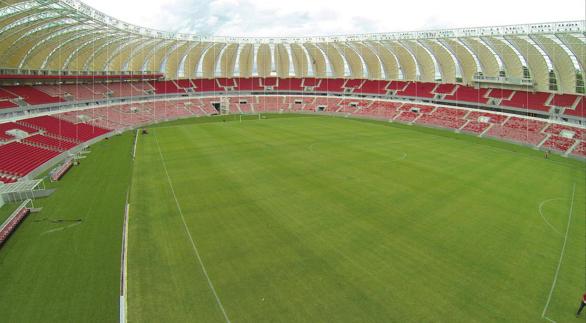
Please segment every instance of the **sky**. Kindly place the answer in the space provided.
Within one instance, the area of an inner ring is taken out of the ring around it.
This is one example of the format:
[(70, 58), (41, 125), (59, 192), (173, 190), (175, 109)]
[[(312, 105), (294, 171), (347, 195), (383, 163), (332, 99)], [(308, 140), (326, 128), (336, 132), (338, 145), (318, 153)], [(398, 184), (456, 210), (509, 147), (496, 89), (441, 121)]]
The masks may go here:
[(316, 36), (427, 30), (450, 28), (470, 27), (577, 20), (585, 20), (586, 0), (490, 0), (486, 1), (470, 0), (320, 0), (117, 0), (81, 0), (87, 4), (109, 15), (126, 22), (159, 30), (191, 33), (208, 36), (257, 37), (283, 37)]

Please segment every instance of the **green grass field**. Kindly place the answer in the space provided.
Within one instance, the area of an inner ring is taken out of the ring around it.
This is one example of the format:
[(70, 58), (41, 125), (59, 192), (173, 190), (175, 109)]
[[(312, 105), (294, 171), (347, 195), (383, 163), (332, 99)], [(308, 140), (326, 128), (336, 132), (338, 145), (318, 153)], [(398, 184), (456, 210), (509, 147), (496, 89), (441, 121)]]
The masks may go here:
[[(0, 322), (117, 322), (119, 315), (119, 302), (121, 238), (124, 209), (131, 171), (132, 134), (125, 134), (92, 146), (90, 157), (83, 160), (80, 166), (73, 168), (59, 183), (47, 185), (58, 189), (51, 198), (36, 201), (35, 206), (43, 208), (42, 212), (30, 215), (0, 250)], [(11, 213), (17, 205), (9, 205), (1, 209), (0, 216)], [(82, 222), (72, 221), (80, 218)]]
[[(557, 157), (545, 161), (540, 152), (518, 146), (441, 131), (408, 126), (325, 117), (269, 118), (239, 122), (214, 122), (212, 118), (185, 120), (152, 128), (149, 135), (140, 136), (132, 178), (128, 265), (128, 316), (130, 322), (294, 322), (548, 322), (541, 316), (547, 303), (546, 317), (559, 322), (575, 322), (574, 313), (585, 287), (585, 220), (586, 188), (584, 163)], [(114, 255), (120, 232), (108, 232)], [(72, 295), (88, 293), (76, 289), (68, 292)], [(31, 228), (26, 227), (18, 234), (24, 237)], [(84, 235), (89, 241), (99, 235)], [(55, 255), (48, 249), (45, 257)], [(1, 285), (10, 281), (3, 277)]]
[[(259, 121), (257, 116), (245, 117), (241, 124), (238, 117), (199, 118), (166, 123), (150, 128), (150, 135), (139, 135), (137, 160), (132, 165), (133, 132), (93, 145), (91, 154), (58, 183), (47, 185), (58, 190), (51, 198), (35, 201), (43, 210), (28, 217), (0, 251), (0, 322), (118, 322), (121, 237), (126, 191), (131, 190), (128, 266), (128, 316), (130, 322), (289, 322), (492, 322), (548, 322), (541, 316), (547, 302), (546, 317), (559, 322), (573, 322), (579, 296), (585, 289), (586, 172), (584, 163), (555, 156), (546, 161), (538, 150), (437, 130), (386, 123), (326, 117), (269, 115)], [(6, 218), (17, 205), (9, 204), (0, 209), (0, 219)], [(567, 240), (559, 271), (560, 256), (566, 236)]]

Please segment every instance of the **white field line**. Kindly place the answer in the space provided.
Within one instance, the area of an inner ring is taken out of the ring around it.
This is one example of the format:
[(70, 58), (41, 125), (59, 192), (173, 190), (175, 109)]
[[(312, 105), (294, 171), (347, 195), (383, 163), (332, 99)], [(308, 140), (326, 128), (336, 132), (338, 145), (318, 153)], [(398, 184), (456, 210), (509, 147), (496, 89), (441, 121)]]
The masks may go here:
[(125, 323), (128, 321), (127, 308), (127, 270), (128, 248), (128, 224), (130, 211), (129, 196), (128, 191), (126, 200), (125, 211), (123, 226), (123, 232), (121, 268), (121, 274), (120, 307), (120, 323)]
[(133, 151), (132, 156), (133, 160), (135, 160), (137, 147), (138, 140), (139, 134), (139, 129), (137, 129), (135, 135), (134, 143), (133, 147)]
[(43, 235), (50, 234), (56, 232), (62, 231), (76, 226), (81, 224), (83, 222), (75, 222), (75, 223), (67, 225), (67, 226), (57, 228), (48, 230), (40, 234)]
[(177, 198), (172, 181), (169, 174), (167, 169), (165, 160), (160, 147), (156, 133), (154, 135), (157, 146), (164, 170), (173, 196), (175, 201), (176, 206), (178, 210), (184, 226), (184, 228), (190, 241), (195, 255), (200, 265), (201, 269), (203, 273), (206, 278), (208, 285), (213, 294), (226, 322), (230, 323), (230, 320), (216, 291), (212, 282), (208, 274), (195, 242), (191, 234), (185, 219), (180, 205)]
[(561, 235), (561, 232), (560, 232), (547, 220), (543, 214), (542, 209), (544, 205), (550, 202), (558, 200), (564, 200), (561, 198), (552, 198), (554, 199), (550, 199), (542, 201), (539, 206), (538, 209), (540, 215), (545, 222), (552, 230)]
[(570, 207), (565, 235), (557, 267), (552, 284), (547, 300), (542, 313), (542, 318), (554, 323), (556, 322), (546, 316), (546, 315), (557, 281), (559, 273), (563, 260), (567, 243), (570, 225), (571, 225), (571, 220), (573, 211), (574, 199), (575, 195), (576, 183), (574, 183), (573, 188)]

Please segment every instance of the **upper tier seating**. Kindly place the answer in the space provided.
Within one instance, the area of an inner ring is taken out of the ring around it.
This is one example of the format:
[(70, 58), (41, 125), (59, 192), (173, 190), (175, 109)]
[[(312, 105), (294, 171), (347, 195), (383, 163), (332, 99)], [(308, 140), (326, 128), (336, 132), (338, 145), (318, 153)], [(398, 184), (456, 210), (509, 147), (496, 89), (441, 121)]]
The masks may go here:
[(584, 97), (581, 97), (576, 105), (574, 109), (566, 108), (564, 112), (564, 114), (571, 116), (575, 116), (579, 117), (586, 118), (586, 103)]
[[(188, 89), (189, 88), (193, 88), (195, 87), (191, 80), (187, 79), (178, 79), (180, 80), (175, 80), (175, 84), (176, 84), (178, 88)], [(214, 81), (215, 83), (215, 80)]]
[(413, 97), (432, 98), (435, 96), (432, 92), (436, 86), (436, 83), (413, 82), (408, 84), (406, 88), (402, 91), (397, 91), (395, 95), (402, 96)]
[(246, 91), (250, 92), (255, 91), (263, 91), (264, 89), (265, 88), (260, 86), (260, 79), (255, 77), (256, 78), (238, 78), (237, 81), (237, 85), (236, 90), (239, 91)]
[(177, 87), (177, 85), (172, 81), (151, 81), (150, 83), (153, 87), (154, 88), (156, 93), (159, 94), (166, 94), (181, 93), (185, 93), (185, 89)]
[(140, 89), (140, 85), (139, 88), (138, 88), (134, 86), (130, 83), (123, 83), (117, 82), (119, 83), (112, 83), (107, 85), (109, 90), (111, 91), (113, 97), (126, 97), (143, 96), (145, 95), (145, 91)]
[(434, 93), (441, 94), (453, 94), (453, 93), (456, 89), (457, 85), (455, 84), (448, 84), (442, 83), (444, 84), (440, 84), (435, 88)]
[(153, 86), (149, 83), (145, 81), (146, 82), (134, 82), (130, 83), (133, 88), (142, 92), (147, 91), (154, 91), (154, 90)]
[(353, 89), (361, 87), (365, 81), (366, 80), (360, 79), (347, 79), (344, 85), (344, 88), (349, 89)]
[(575, 104), (579, 97), (577, 95), (567, 94), (555, 94), (552, 99), (550, 103), (551, 106), (566, 107), (571, 107)]
[(503, 89), (502, 89), (495, 88), (491, 89), (488, 95), (488, 97), (498, 99), (508, 99), (512, 96), (514, 92), (513, 90)]
[(354, 93), (369, 94), (373, 94), (384, 95), (388, 92), (387, 87), (390, 83), (388, 81), (376, 80), (366, 80), (362, 85), (354, 90)]
[(503, 100), (500, 105), (505, 106), (526, 109), (538, 111), (547, 112), (551, 109), (545, 105), (550, 96), (549, 93), (540, 92), (534, 93), (522, 91), (516, 91), (510, 100)]
[(100, 100), (106, 98), (105, 94), (109, 91), (102, 91), (94, 92), (93, 88), (94, 88), (91, 84), (87, 85), (83, 84), (63, 84), (65, 85), (47, 86), (41, 86), (37, 88), (48, 94), (53, 96), (64, 97), (68, 94), (72, 96), (75, 101), (79, 101)]
[(344, 92), (344, 88), (343, 87), (346, 81), (345, 79), (324, 79), (326, 80), (321, 80), (320, 85), (315, 88), (314, 87), (314, 91), (319, 92), (336, 92), (340, 93)]
[(302, 86), (302, 84), (303, 80), (298, 78), (289, 78), (285, 79), (281, 77), (278, 81), (278, 86), (277, 86), (273, 89), (277, 91), (297, 92), (301, 92), (305, 89)]
[(236, 84), (235, 79), (229, 78), (217, 78), (216, 80), (219, 86), (223, 88), (230, 87), (236, 87)]
[(57, 103), (65, 101), (61, 98), (51, 96), (37, 89), (30, 86), (8, 86), (3, 88), (4, 90), (9, 92), (17, 96), (22, 98), (25, 102), (31, 105), (36, 105)]
[(320, 79), (314, 78), (304, 78), (303, 81), (303, 86), (306, 87), (317, 87), (321, 81)]
[(196, 91), (199, 92), (217, 92), (224, 91), (224, 88), (221, 88), (218, 84), (215, 79), (198, 79), (196, 80), (191, 80), (191, 84), (192, 82), (196, 87)]
[(485, 104), (489, 101), (485, 96), (489, 89), (476, 89), (472, 87), (460, 85), (453, 95), (449, 95), (444, 98), (445, 100), (458, 101)]
[(262, 87), (276, 87), (278, 84), (278, 79), (274, 77), (267, 77), (263, 78), (260, 78), (260, 82)]
[(388, 87), (389, 90), (396, 91), (402, 91), (407, 87), (410, 82), (406, 81), (391, 81), (391, 82)]

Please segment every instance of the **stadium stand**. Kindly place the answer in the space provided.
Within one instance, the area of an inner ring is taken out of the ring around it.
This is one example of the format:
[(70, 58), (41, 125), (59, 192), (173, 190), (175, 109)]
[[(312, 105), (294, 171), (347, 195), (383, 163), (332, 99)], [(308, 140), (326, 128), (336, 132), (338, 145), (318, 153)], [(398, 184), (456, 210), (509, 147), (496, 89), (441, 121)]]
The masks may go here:
[(13, 95), (17, 98), (21, 98), (27, 103), (31, 105), (36, 105), (56, 103), (63, 102), (64, 100), (60, 98), (49, 95), (44, 92), (37, 89), (31, 86), (11, 86), (7, 87), (3, 87), (3, 92), (7, 92)]
[(181, 88), (178, 87), (174, 82), (170, 81), (151, 81), (150, 84), (158, 94), (168, 94), (181, 93), (185, 93), (185, 89)]
[(447, 94), (452, 95), (457, 88), (457, 86), (456, 84), (452, 84), (442, 83), (443, 84), (438, 84), (434, 91), (432, 92), (439, 94)]
[(485, 97), (489, 89), (476, 89), (472, 87), (460, 85), (456, 90), (454, 94), (448, 95), (443, 99), (453, 101), (461, 101), (465, 102), (486, 104), (488, 102), (488, 98)]
[(346, 81), (345, 79), (323, 79), (319, 84), (319, 86), (315, 87), (314, 90), (316, 92), (336, 92), (341, 93), (345, 92), (343, 87)]
[(14, 108), (18, 107), (18, 105), (8, 100), (0, 100), (0, 109), (3, 109)]
[(498, 99), (504, 99), (509, 100), (514, 93), (514, 91), (513, 90), (505, 89), (493, 88), (493, 90), (492, 88), (488, 94), (488, 97)]
[(581, 141), (574, 149), (571, 153), (576, 156), (582, 157), (586, 157), (586, 141)]
[(511, 117), (502, 125), (493, 125), (486, 134), (488, 136), (510, 141), (536, 146), (544, 140), (546, 136), (541, 131), (545, 126), (545, 122), (541, 121), (520, 118), (518, 117)]
[(69, 141), (65, 141), (46, 136), (39, 134), (24, 138), (23, 142), (30, 145), (61, 152), (74, 148), (77, 144)]
[(550, 107), (546, 106), (546, 102), (550, 99), (551, 94), (542, 92), (537, 93), (533, 93), (524, 91), (516, 91), (510, 100), (504, 100), (501, 102), (501, 106), (515, 107), (516, 108), (528, 109), (545, 112), (549, 112)]
[(0, 172), (4, 174), (21, 177), (26, 175), (49, 160), (59, 155), (59, 152), (42, 148), (32, 146), (17, 142), (11, 142), (0, 146)]
[(29, 127), (25, 126), (12, 122), (8, 122), (6, 123), (0, 124), (0, 141), (7, 141), (15, 139), (12, 135), (8, 134), (7, 131), (14, 130), (14, 129), (22, 131), (29, 134), (37, 133), (38, 131), (39, 130)]
[(78, 143), (87, 141), (99, 136), (103, 135), (109, 132), (108, 130), (98, 127), (89, 125), (82, 123), (76, 124), (50, 116), (42, 116), (19, 121), (18, 123), (22, 125), (41, 130), (45, 130), (50, 135), (56, 136), (56, 138), (71, 141)]
[(302, 92), (304, 89), (302, 85), (303, 81), (302, 79), (296, 78), (281, 78), (279, 79), (278, 80), (278, 86), (277, 86), (273, 89), (277, 91), (298, 92)]
[(387, 87), (390, 83), (388, 81), (376, 80), (366, 80), (358, 87), (354, 90), (354, 93), (368, 94), (372, 94), (383, 95), (387, 94)]
[(396, 92), (396, 95), (400, 96), (413, 97), (432, 98), (435, 96), (432, 92), (436, 86), (436, 83), (411, 82), (410, 82), (404, 90), (400, 90)]
[(574, 105), (579, 98), (577, 95), (569, 94), (554, 94), (549, 105), (553, 106), (570, 108), (574, 107)]
[(573, 139), (568, 138), (555, 135), (550, 135), (542, 145), (541, 147), (544, 148), (555, 150), (561, 152), (566, 152), (575, 142), (575, 140)]
[(119, 83), (112, 83), (107, 85), (109, 90), (113, 97), (127, 97), (140, 96), (145, 95), (144, 85), (140, 85), (128, 83), (123, 83), (117, 82)]
[(570, 108), (565, 109), (564, 114), (571, 116), (574, 116), (584, 118), (586, 117), (586, 103), (584, 97), (582, 96), (579, 100), (574, 109)]

